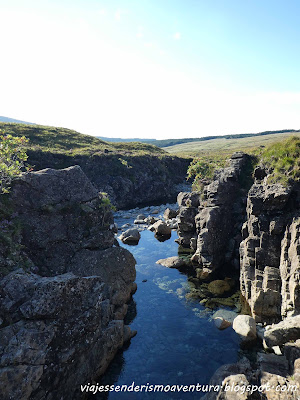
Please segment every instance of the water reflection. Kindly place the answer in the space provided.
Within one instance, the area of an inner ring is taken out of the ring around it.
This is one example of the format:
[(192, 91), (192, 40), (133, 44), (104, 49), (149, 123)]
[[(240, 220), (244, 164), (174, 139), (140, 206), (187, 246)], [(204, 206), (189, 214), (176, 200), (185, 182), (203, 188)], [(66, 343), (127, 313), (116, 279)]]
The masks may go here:
[[(175, 269), (169, 269), (155, 263), (159, 259), (177, 255), (178, 245), (173, 241), (178, 236), (174, 231), (170, 240), (160, 242), (156, 240), (153, 233), (149, 231), (142, 231), (139, 246), (124, 246), (132, 252), (137, 261), (137, 279), (138, 289), (130, 306), (126, 321), (138, 333), (127, 347), (118, 353), (105, 374), (98, 382), (102, 385), (130, 385), (133, 381), (137, 385), (157, 384), (174, 385), (207, 384), (210, 378), (217, 368), (226, 363), (236, 362), (238, 357), (239, 338), (231, 328), (220, 332), (210, 320), (211, 312), (199, 304), (199, 300), (186, 300), (185, 296), (190, 289), (186, 274)], [(97, 394), (90, 397), (97, 399), (148, 399), (196, 399), (200, 398), (200, 393), (138, 393), (112, 392), (108, 394)]]

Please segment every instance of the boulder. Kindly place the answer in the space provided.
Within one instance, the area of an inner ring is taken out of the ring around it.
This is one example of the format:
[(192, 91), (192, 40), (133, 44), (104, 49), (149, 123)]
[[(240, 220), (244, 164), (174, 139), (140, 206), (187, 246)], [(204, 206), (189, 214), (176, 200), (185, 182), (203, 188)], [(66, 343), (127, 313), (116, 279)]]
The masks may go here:
[(165, 220), (169, 220), (170, 219), (176, 218), (176, 215), (177, 217), (179, 211), (177, 210), (172, 209), (168, 208), (167, 208), (164, 213), (163, 216)]
[(173, 229), (177, 229), (178, 227), (178, 223), (176, 219), (174, 218), (175, 219), (166, 220), (167, 225), (173, 230)]
[(145, 224), (145, 221), (143, 220), (136, 220), (138, 219), (134, 220), (134, 224), (141, 224), (139, 225)]
[(96, 374), (102, 374), (105, 370), (117, 351), (129, 337), (122, 320), (116, 320), (114, 313), (115, 307), (112, 303), (113, 291), (99, 276), (77, 277), (72, 272), (53, 277), (41, 277), (20, 269), (8, 275), (0, 281), (1, 303), (1, 308), (0, 312), (7, 322), (4, 327), (0, 329), (0, 375), (1, 399), (25, 399), (68, 398), (77, 399), (81, 398), (77, 387), (73, 381), (86, 383)]
[(243, 340), (248, 341), (255, 340), (256, 338), (256, 324), (254, 318), (248, 315), (239, 315), (234, 319), (233, 324), (233, 328), (237, 334), (239, 334)]
[[(234, 374), (236, 375), (231, 375), (225, 378), (222, 383), (223, 385), (219, 399), (226, 400), (242, 400), (253, 399), (253, 398), (250, 393), (243, 389), (249, 387), (249, 382), (245, 374)], [(227, 391), (227, 388), (231, 388), (229, 389)]]
[(219, 330), (223, 330), (231, 326), (231, 323), (220, 317), (217, 317), (213, 319), (215, 325)]
[(170, 236), (171, 234), (171, 229), (166, 223), (161, 220), (159, 220), (152, 225), (152, 229), (154, 230), (157, 235), (164, 236)]
[(208, 289), (212, 294), (217, 295), (222, 295), (227, 292), (231, 290), (231, 287), (229, 282), (225, 280), (214, 280), (208, 284)]
[(92, 250), (102, 250), (112, 247), (114, 240), (114, 233), (115, 229), (112, 212), (103, 195), (98, 193), (79, 166), (75, 166), (60, 170), (47, 169), (35, 172), (24, 173), (14, 184), (11, 193), (11, 201), (14, 207), (18, 212), (18, 218), (22, 227), (22, 239), (21, 244), (26, 249), (26, 253), (38, 269), (39, 274), (45, 276), (60, 274), (67, 272), (67, 266), (77, 252), (84, 248)]
[(161, 259), (156, 262), (156, 263), (164, 266), (168, 268), (178, 268), (182, 267), (186, 265), (186, 262), (181, 258), (177, 256), (173, 256), (165, 259)]
[(19, 264), (26, 265), (26, 269), (17, 269), (0, 278), (0, 314), (1, 318), (0, 333), (0, 375), (1, 399), (81, 399), (81, 394), (74, 382), (86, 383), (103, 373), (118, 350), (134, 333), (124, 326), (124, 319), (127, 309), (126, 303), (136, 289), (135, 276), (135, 260), (129, 251), (121, 247), (114, 247), (116, 229), (107, 199), (94, 188), (80, 167), (71, 167), (63, 170), (45, 170), (23, 174), (14, 184), (10, 196), (20, 222), (20, 243), (25, 259), (32, 259), (35, 273), (27, 271), (29, 265), (20, 259)]
[(137, 230), (139, 229), (131, 228), (122, 233), (119, 238), (124, 244), (130, 244), (137, 245), (139, 241), (141, 236), (139, 231)]
[(185, 207), (190, 207), (188, 206), (194, 207), (198, 207), (200, 203), (200, 192), (180, 192), (177, 197), (177, 202), (179, 206), (180, 207), (184, 206)]
[(148, 217), (144, 219), (144, 223), (149, 224), (147, 225), (151, 225), (158, 221), (158, 218), (154, 217), (149, 215)]
[(230, 323), (231, 326), (233, 322), (233, 320), (239, 315), (235, 312), (230, 310), (224, 309), (220, 309), (214, 313), (212, 317), (213, 320), (217, 318), (220, 318)]
[(267, 327), (264, 333), (264, 340), (267, 346), (270, 347), (282, 345), (290, 341), (300, 339), (300, 315), (293, 317), (289, 317), (282, 321), (277, 324), (272, 325)]
[(222, 383), (226, 382), (228, 386), (230, 383), (235, 385), (239, 382), (246, 384), (250, 379), (251, 374), (252, 370), (250, 363), (247, 358), (243, 358), (242, 360), (237, 363), (233, 364), (228, 364), (224, 365), (217, 369), (217, 370), (209, 381), (209, 385), (218, 386), (220, 387), (220, 390), (216, 392), (213, 390), (210, 391), (203, 397), (200, 399), (207, 400), (234, 400), (247, 399), (247, 397), (239, 397), (242, 396), (242, 392), (237, 392), (225, 390), (224, 385), (222, 388)]

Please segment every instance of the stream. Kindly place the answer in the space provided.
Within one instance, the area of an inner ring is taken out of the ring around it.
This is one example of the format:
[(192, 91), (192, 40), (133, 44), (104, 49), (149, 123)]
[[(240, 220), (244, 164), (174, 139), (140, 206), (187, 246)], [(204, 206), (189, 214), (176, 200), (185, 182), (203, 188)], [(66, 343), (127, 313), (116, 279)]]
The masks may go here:
[[(185, 300), (185, 294), (189, 292), (189, 284), (186, 275), (175, 269), (167, 268), (155, 263), (160, 259), (178, 255), (178, 244), (174, 241), (177, 237), (177, 233), (173, 229), (171, 238), (163, 242), (158, 241), (150, 230), (142, 230), (139, 244), (135, 246), (120, 244), (131, 252), (137, 261), (136, 268), (137, 273), (136, 280), (138, 288), (131, 301), (125, 323), (130, 325), (133, 330), (137, 330), (137, 334), (126, 347), (119, 351), (104, 375), (98, 381), (100, 385), (129, 385), (133, 382), (137, 385), (194, 385), (199, 384), (206, 385), (217, 368), (224, 364), (236, 362), (238, 358), (239, 346), (240, 341), (237, 335), (231, 328), (221, 331), (217, 329), (211, 318), (214, 311), (207, 309), (196, 300)], [(198, 399), (204, 394), (200, 392), (175, 392), (161, 393), (145, 392), (141, 393), (115, 392), (92, 395), (88, 398), (113, 400), (117, 399)], [(135, 217), (141, 213), (148, 215), (153, 211), (153, 206), (148, 209), (137, 209), (115, 213), (115, 221), (119, 227), (126, 223), (132, 224)], [(158, 207), (158, 211), (162, 214), (167, 205)]]

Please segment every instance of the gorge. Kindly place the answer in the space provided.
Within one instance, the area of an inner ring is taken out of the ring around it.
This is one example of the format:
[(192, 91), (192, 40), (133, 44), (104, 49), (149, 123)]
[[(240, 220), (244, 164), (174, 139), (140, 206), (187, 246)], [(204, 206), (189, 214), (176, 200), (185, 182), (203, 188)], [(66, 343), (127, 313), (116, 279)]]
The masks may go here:
[[(109, 200), (102, 192), (105, 187), (105, 162), (100, 163), (93, 184), (83, 169), (89, 161), (85, 159), (83, 166), (67, 166), (63, 169), (48, 168), (22, 174), (14, 183), (10, 194), (3, 197), (2, 208), (0, 264), (1, 268), (0, 291), (0, 379), (4, 399), (55, 399), (84, 398), (78, 386), (102, 379), (110, 384), (140, 379), (158, 383), (159, 379), (190, 384), (200, 381), (204, 384), (210, 379), (215, 384), (245, 382), (254, 386), (276, 381), (280, 385), (299, 383), (300, 334), (299, 313), (299, 221), (300, 187), (297, 179), (284, 183), (269, 181), (273, 171), (261, 162), (253, 169), (253, 157), (239, 152), (233, 154), (224, 168), (216, 171), (213, 179), (196, 192), (181, 192), (178, 196), (179, 213), (172, 221), (165, 217), (165, 224), (172, 224), (172, 236), (156, 235), (147, 229), (151, 223), (163, 219), (164, 208), (151, 207), (116, 213), (114, 221)], [(148, 202), (171, 197), (156, 188), (165, 186), (170, 176), (150, 175), (160, 162), (146, 155), (136, 159), (137, 165), (123, 157), (122, 169), (136, 175), (130, 179), (132, 186), (125, 190), (127, 176), (122, 177), (123, 183), (110, 193), (112, 201), (125, 207), (144, 203), (150, 192), (156, 194)], [(248, 343), (230, 327), (238, 313), (252, 316), (255, 323), (255, 340)], [(115, 236), (118, 231), (115, 220), (123, 231), (133, 226), (139, 227), (141, 239), (137, 246), (123, 245)], [(257, 399), (258, 393), (226, 393), (223, 389), (218, 393), (206, 393), (207, 399)], [(185, 161), (165, 158), (166, 168), (176, 175), (177, 163), (183, 168)], [(282, 394), (278, 399), (295, 400), (296, 391)], [(137, 332), (137, 334), (124, 356), (119, 351)], [(175, 184), (182, 182), (181, 173), (169, 183), (176, 192)], [(272, 391), (262, 393), (269, 400), (273, 400), (277, 394)], [(57, 166), (55, 154), (48, 166)], [(125, 202), (118, 201), (118, 187)], [(186, 398), (195, 399), (195, 393), (189, 393)], [(143, 161), (146, 166), (139, 175)], [(173, 229), (178, 225), (178, 237)], [(178, 266), (179, 270), (163, 266)], [(139, 223), (132, 224), (138, 216)], [(116, 398), (112, 392), (108, 398)]]

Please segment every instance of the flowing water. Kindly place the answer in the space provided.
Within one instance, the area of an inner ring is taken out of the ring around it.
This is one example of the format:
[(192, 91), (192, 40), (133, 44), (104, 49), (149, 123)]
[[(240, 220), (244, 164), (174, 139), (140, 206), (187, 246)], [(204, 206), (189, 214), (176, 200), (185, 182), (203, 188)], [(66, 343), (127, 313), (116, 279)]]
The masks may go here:
[[(196, 301), (186, 301), (185, 294), (190, 290), (186, 275), (175, 269), (170, 269), (155, 263), (159, 259), (177, 255), (178, 245), (174, 241), (177, 237), (176, 231), (172, 232), (172, 237), (167, 241), (159, 242), (150, 230), (141, 231), (141, 238), (137, 246), (121, 245), (129, 250), (134, 256), (137, 262), (136, 267), (137, 273), (136, 280), (138, 288), (130, 304), (126, 322), (130, 327), (138, 332), (128, 345), (118, 353), (105, 374), (99, 381), (100, 385), (136, 385), (185, 385), (208, 384), (211, 377), (218, 367), (224, 364), (236, 362), (238, 358), (239, 339), (231, 328), (221, 331), (217, 329), (211, 319), (212, 312), (206, 309)], [(198, 392), (177, 392), (142, 392), (114, 392), (92, 395), (91, 398), (100, 399), (187, 399), (198, 399), (203, 395)], [(133, 213), (130, 219), (125, 219), (117, 213), (115, 220), (119, 226), (126, 222), (133, 223)]]

